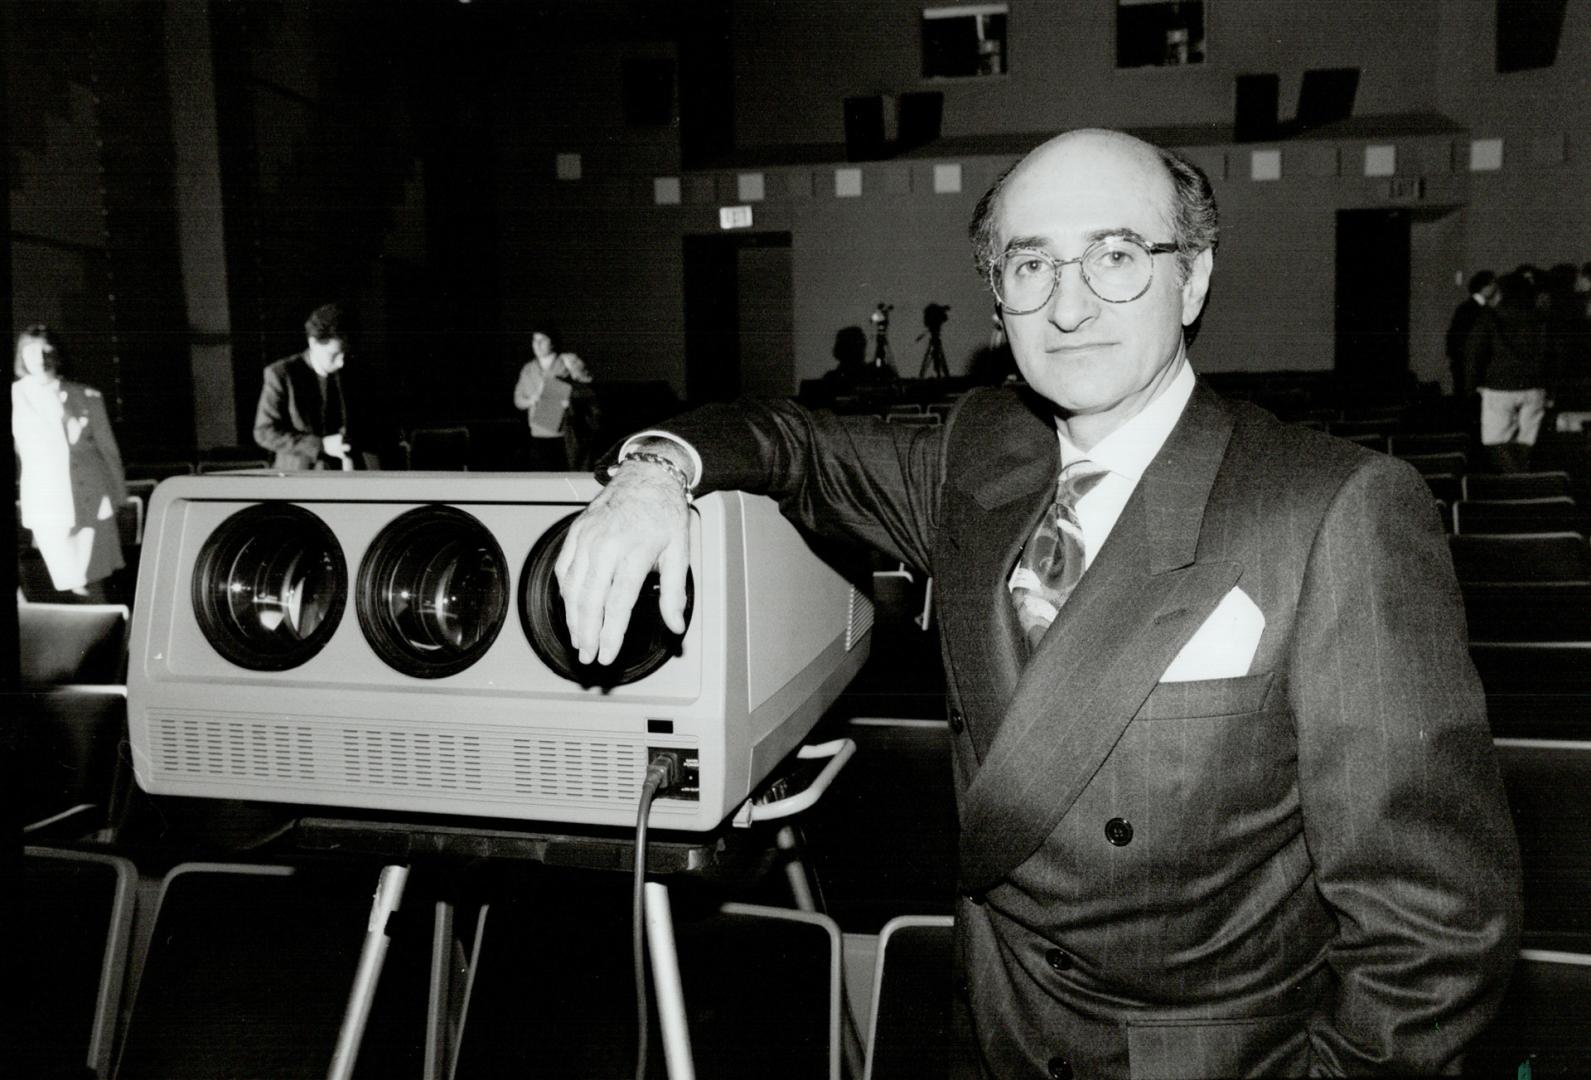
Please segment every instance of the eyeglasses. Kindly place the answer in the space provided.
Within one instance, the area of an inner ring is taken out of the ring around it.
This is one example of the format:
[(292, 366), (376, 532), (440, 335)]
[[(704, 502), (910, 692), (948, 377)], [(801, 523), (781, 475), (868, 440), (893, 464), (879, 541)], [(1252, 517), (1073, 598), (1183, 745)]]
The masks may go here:
[(1077, 259), (1059, 260), (1045, 252), (1031, 249), (1012, 249), (999, 256), (990, 269), (990, 287), (1007, 314), (1020, 315), (1037, 311), (1048, 303), (1055, 292), (1062, 266), (1078, 263), (1083, 281), (1098, 298), (1109, 303), (1126, 303), (1141, 297), (1151, 286), (1154, 270), (1154, 255), (1177, 251), (1175, 243), (1146, 244), (1126, 236), (1111, 236), (1095, 241)]

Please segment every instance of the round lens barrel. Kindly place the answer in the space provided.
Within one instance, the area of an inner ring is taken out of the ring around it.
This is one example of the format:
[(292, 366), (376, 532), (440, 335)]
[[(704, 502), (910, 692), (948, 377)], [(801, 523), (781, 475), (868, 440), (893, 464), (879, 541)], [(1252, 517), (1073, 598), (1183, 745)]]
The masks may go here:
[(506, 558), (492, 534), (477, 518), (450, 506), (426, 506), (401, 514), (378, 534), (364, 558), (359, 572), (357, 612), (367, 641), (384, 662), (399, 672), (421, 678), (437, 678), (455, 674), (476, 662), (492, 644), (504, 623), (510, 599)]
[(344, 553), (330, 529), (316, 515), (292, 503), (266, 503), (245, 508), (223, 521), (203, 543), (196, 561), (192, 582), (192, 602), (201, 631), (221, 656), (250, 670), (280, 671), (301, 665), (325, 647), (341, 619), (349, 589)]
[[(644, 580), (618, 653), (611, 665), (581, 664), (568, 634), (563, 600), (554, 574), (554, 565), (565, 536), (578, 514), (571, 514), (546, 531), (531, 550), (522, 574), (518, 600), (522, 626), (533, 651), (554, 673), (587, 686), (611, 687), (636, 682), (657, 670), (681, 651), (682, 636), (674, 634), (663, 621), (659, 610), (660, 582), (655, 570)], [(685, 618), (687, 629), (694, 609), (694, 576), (687, 570)]]

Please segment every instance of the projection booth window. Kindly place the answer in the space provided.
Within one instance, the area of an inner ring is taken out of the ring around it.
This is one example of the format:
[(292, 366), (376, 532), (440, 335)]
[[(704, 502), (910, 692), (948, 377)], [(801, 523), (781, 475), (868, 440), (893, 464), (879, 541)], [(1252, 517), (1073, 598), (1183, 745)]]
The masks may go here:
[(1116, 0), (1117, 68), (1178, 66), (1203, 63), (1205, 59), (1205, 5), (1203, 0)]
[(921, 27), (924, 78), (960, 78), (1001, 75), (1007, 71), (1006, 50), (1007, 3), (991, 3), (924, 8)]

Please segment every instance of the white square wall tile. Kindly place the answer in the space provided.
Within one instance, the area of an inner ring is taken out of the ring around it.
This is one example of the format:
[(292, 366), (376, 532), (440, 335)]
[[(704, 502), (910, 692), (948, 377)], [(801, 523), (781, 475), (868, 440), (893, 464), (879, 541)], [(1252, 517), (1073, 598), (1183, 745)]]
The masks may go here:
[(1392, 145), (1372, 145), (1365, 148), (1363, 175), (1367, 177), (1390, 177), (1396, 174), (1396, 147)]
[(847, 167), (834, 169), (835, 196), (840, 197), (859, 197), (862, 193), (862, 170), (858, 168)]
[(960, 193), (962, 189), (962, 167), (960, 163), (934, 164), (933, 169), (933, 191), (938, 194)]
[(659, 205), (679, 205), (682, 201), (682, 185), (679, 177), (655, 177), (654, 182), (654, 204)]
[(1254, 181), (1276, 181), (1282, 178), (1282, 157), (1280, 149), (1251, 150), (1250, 161), (1250, 179)]
[(737, 175), (737, 198), (743, 202), (760, 201), (765, 199), (765, 175), (760, 172), (755, 173), (742, 173)]
[(1503, 140), (1499, 138), (1473, 139), (1470, 144), (1469, 163), (1468, 167), (1470, 171), (1493, 171), (1501, 169), (1503, 162)]
[(580, 180), (582, 176), (582, 164), (581, 155), (577, 153), (558, 153), (555, 160), (555, 175), (558, 180)]

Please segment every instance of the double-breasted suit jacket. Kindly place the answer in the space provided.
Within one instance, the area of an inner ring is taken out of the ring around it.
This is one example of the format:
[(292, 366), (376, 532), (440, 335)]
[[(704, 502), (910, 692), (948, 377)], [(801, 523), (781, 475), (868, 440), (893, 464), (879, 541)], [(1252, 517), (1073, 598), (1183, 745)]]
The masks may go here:
[[(738, 488), (772, 494), (807, 529), (862, 540), (934, 574), (961, 821), (958, 953), (986, 1075), (1179, 1077), (1436, 1072), (1449, 1064), (1493, 1014), (1517, 948), (1519, 867), (1445, 538), (1426, 487), (1408, 465), (1222, 400), (1201, 384), (1049, 633), (1029, 656), (1008, 597), (1008, 578), (1023, 544), (1054, 495), (1060, 454), (1052, 415), (1023, 390), (973, 391), (940, 430), (806, 412), (787, 402), (701, 409), (667, 425), (702, 454), (702, 489)], [(1244, 675), (1162, 682), (1168, 666), (1234, 589), (1263, 614), (1264, 626)]]

